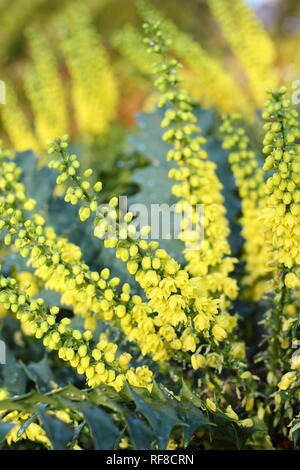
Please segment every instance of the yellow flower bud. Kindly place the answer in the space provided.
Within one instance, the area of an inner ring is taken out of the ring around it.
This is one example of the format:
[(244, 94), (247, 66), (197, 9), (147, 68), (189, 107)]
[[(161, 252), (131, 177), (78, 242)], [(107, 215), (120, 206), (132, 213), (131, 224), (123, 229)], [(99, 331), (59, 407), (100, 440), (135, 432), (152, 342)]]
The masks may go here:
[(292, 273), (288, 273), (287, 275), (286, 273), (284, 280), (286, 287), (291, 288), (296, 288), (300, 286), (300, 282), (299, 278), (296, 274)]
[(206, 401), (206, 405), (209, 410), (213, 412), (215, 412), (217, 409), (216, 405), (211, 399), (207, 398)]
[(193, 354), (191, 357), (191, 363), (194, 370), (200, 369), (201, 368), (205, 366), (206, 362), (205, 356), (204, 356), (200, 354)]
[(233, 410), (231, 405), (228, 405), (226, 409), (226, 413), (225, 414), (229, 417), (235, 420), (238, 420), (239, 419), (238, 415), (233, 411), (235, 410)]

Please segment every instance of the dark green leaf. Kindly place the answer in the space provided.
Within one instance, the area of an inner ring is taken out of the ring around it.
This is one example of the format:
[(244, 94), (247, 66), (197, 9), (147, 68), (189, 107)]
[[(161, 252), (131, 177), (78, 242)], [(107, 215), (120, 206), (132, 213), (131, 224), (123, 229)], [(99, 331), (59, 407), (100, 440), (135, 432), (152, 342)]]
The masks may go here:
[[(36, 418), (38, 416), (38, 412), (36, 412), (32, 414), (29, 419), (27, 419), (23, 425), (22, 425), (18, 431), (17, 436), (19, 437), (23, 436), (22, 435), (27, 429), (30, 425)], [(48, 405), (43, 405), (46, 406)]]
[(4, 440), (6, 436), (15, 426), (15, 424), (9, 423), (3, 422), (5, 423), (0, 423), (0, 446)]
[(26, 375), (21, 364), (17, 361), (12, 353), (8, 347), (6, 347), (6, 364), (0, 366), (2, 369), (2, 375), (4, 382), (4, 388), (9, 391), (11, 395), (20, 395), (24, 393), (26, 389), (26, 384), (27, 380)]
[(160, 449), (166, 449), (172, 430), (177, 426), (186, 426), (186, 424), (178, 415), (175, 408), (174, 408), (171, 400), (167, 403), (163, 402), (159, 402), (150, 398), (146, 401), (140, 395), (139, 389), (130, 387), (131, 393), (138, 411), (147, 419), (153, 430), (155, 435)]
[(39, 391), (43, 393), (50, 391), (53, 387), (53, 383), (51, 387), (50, 382), (54, 383), (55, 379), (53, 374), (49, 366), (49, 362), (46, 355), (42, 360), (36, 363), (32, 364), (26, 367), (24, 364), (25, 372), (28, 374), (29, 378), (35, 382)]
[(86, 423), (84, 421), (74, 429), (74, 433), (72, 441), (70, 444), (70, 448), (73, 448), (77, 441), (82, 430)]
[(156, 436), (155, 436), (153, 431), (145, 421), (141, 418), (137, 416), (131, 416), (128, 412), (126, 416), (125, 414), (126, 421), (133, 445), (135, 450), (149, 450), (153, 448), (153, 444), (156, 440)]
[(121, 436), (120, 430), (118, 430), (110, 416), (104, 411), (100, 408), (94, 405), (90, 404), (84, 404), (81, 408), (91, 433), (96, 450), (111, 450), (115, 448)]
[(48, 437), (49, 438), (54, 450), (66, 450), (67, 446), (73, 439), (74, 431), (69, 424), (65, 423), (54, 416), (49, 414), (44, 410), (44, 406), (38, 404), (38, 413), (39, 417)]
[(209, 418), (204, 413), (189, 402), (180, 402), (178, 408), (178, 414), (181, 418), (186, 424), (187, 426), (183, 428), (183, 437), (185, 447), (189, 443), (195, 433), (204, 427), (211, 426), (215, 426), (215, 424), (211, 422)]
[(217, 413), (209, 413), (210, 420), (217, 425), (209, 428), (209, 433), (211, 441), (213, 444), (213, 448), (221, 450), (232, 450), (236, 449), (240, 450), (243, 449), (247, 441), (256, 430), (257, 429), (252, 428), (248, 428), (240, 426), (236, 421), (224, 415)]

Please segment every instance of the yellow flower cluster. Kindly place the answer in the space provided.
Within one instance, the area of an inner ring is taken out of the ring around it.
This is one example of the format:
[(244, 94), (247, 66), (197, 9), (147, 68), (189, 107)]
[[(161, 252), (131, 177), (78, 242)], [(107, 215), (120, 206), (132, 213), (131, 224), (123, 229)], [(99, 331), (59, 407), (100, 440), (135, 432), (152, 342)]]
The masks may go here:
[[(137, 342), (140, 346), (143, 354), (152, 354), (154, 360), (164, 360), (176, 355), (177, 359), (181, 357), (191, 360), (189, 355), (182, 356), (183, 353), (191, 352), (195, 353), (202, 337), (216, 346), (231, 334), (236, 325), (236, 318), (223, 311), (219, 311), (220, 301), (203, 294), (201, 278), (191, 278), (188, 273), (155, 242), (137, 238), (134, 225), (127, 225), (126, 231), (121, 223), (125, 220), (128, 224), (132, 219), (132, 214), (126, 213), (120, 221), (120, 214), (117, 213), (118, 200), (115, 196), (109, 203), (110, 208), (115, 211), (114, 220), (118, 220), (116, 227), (116, 233), (112, 236), (109, 231), (110, 227), (106, 215), (102, 214), (94, 219), (95, 229), (94, 235), (102, 239), (107, 232), (108, 236), (104, 241), (104, 246), (108, 248), (116, 248), (116, 256), (127, 264), (128, 272), (132, 274), (143, 289), (148, 300), (147, 304), (142, 304), (142, 299), (135, 295), (132, 299), (135, 305), (131, 312), (126, 314), (121, 321), (122, 328), (127, 335), (129, 340)], [(49, 154), (56, 153), (60, 154), (60, 160), (50, 161), (50, 167), (56, 169), (61, 173), (57, 181), (68, 180), (72, 183), (67, 189), (66, 198), (69, 202), (78, 189), (82, 188), (83, 182), (87, 183), (89, 179), (83, 179), (79, 173), (79, 165), (75, 165), (75, 173), (68, 170), (74, 168), (75, 156), (66, 154), (66, 140), (57, 139), (50, 143)], [(79, 214), (82, 221), (87, 219), (81, 216), (84, 210), (88, 209), (87, 217), (91, 216), (90, 206), (96, 196), (91, 194), (92, 184), (84, 185), (85, 190), (77, 194), (82, 203)], [(219, 363), (216, 353), (213, 362), (211, 357), (207, 364), (216, 367)], [(146, 235), (149, 230), (147, 226), (142, 231), (142, 236)], [(87, 170), (84, 178), (91, 177), (91, 171)], [(240, 354), (231, 353), (233, 357), (241, 357)], [(133, 326), (132, 316), (136, 322)]]
[[(32, 419), (32, 414), (24, 412), (14, 411), (8, 411), (3, 409), (1, 412), (2, 416), (1, 421), (5, 423), (9, 423), (13, 425), (12, 429), (8, 433), (5, 437), (5, 441), (9, 446), (14, 443), (24, 440), (40, 443), (47, 449), (51, 449), (52, 445), (43, 427), (34, 421), (27, 423), (30, 418)], [(66, 423), (75, 424), (70, 415), (71, 409), (64, 410), (49, 411), (49, 415), (54, 415), (61, 421)], [(4, 400), (8, 397), (8, 393), (6, 389), (2, 388), (0, 391), (0, 401)], [(75, 450), (81, 450), (81, 449), (76, 442), (71, 449)], [(27, 426), (24, 426), (25, 422)]]
[[(233, 387), (246, 398), (250, 390), (253, 403), (256, 396), (255, 380), (250, 372), (247, 378), (249, 383), (245, 389), (244, 371), (245, 345), (235, 337), (233, 332), (237, 323), (237, 318), (226, 313), (230, 303), (225, 299), (236, 296), (236, 284), (227, 274), (233, 270), (233, 260), (221, 254), (218, 266), (209, 266), (201, 276), (192, 276), (184, 269), (164, 250), (160, 248), (157, 242), (147, 240), (150, 227), (144, 227), (141, 231), (141, 235), (137, 236), (135, 224), (131, 224), (133, 213), (123, 214), (118, 205), (118, 198), (113, 197), (104, 211), (100, 207), (97, 212), (97, 192), (101, 190), (101, 183), (91, 183), (92, 170), (88, 170), (81, 176), (79, 163), (76, 155), (70, 155), (67, 151), (67, 137), (50, 142), (49, 154), (58, 154), (60, 159), (51, 161), (49, 165), (60, 173), (57, 179), (58, 184), (68, 182), (65, 200), (73, 204), (80, 202), (79, 217), (83, 222), (93, 215), (94, 223), (94, 235), (99, 238), (104, 238), (104, 247), (116, 249), (116, 256), (126, 264), (129, 272), (143, 289), (148, 300), (143, 304), (142, 299), (136, 295), (132, 299), (134, 306), (131, 312), (122, 313), (121, 327), (129, 340), (137, 343), (140, 347), (143, 355), (149, 354), (157, 361), (173, 359), (179, 363), (190, 365), (194, 370), (203, 369), (203, 390), (213, 392), (223, 404), (221, 380), (215, 377), (216, 369), (219, 373), (223, 368), (235, 371), (235, 379), (227, 384), (228, 389)], [(180, 96), (177, 100), (181, 137), (174, 133), (174, 140), (178, 140), (182, 148), (174, 148), (172, 152), (180, 157), (174, 159), (180, 163), (184, 162), (185, 142), (193, 155), (192, 163), (187, 155), (188, 162), (197, 168), (197, 161), (210, 163), (201, 158), (202, 137), (190, 137), (199, 130), (195, 125), (189, 98), (184, 90), (180, 90)], [(166, 64), (162, 74), (158, 77), (156, 85), (164, 94), (165, 102), (177, 95), (173, 88), (168, 91), (169, 85), (177, 84), (180, 79), (175, 73), (167, 75), (166, 69), (177, 69), (175, 61)], [(215, 165), (204, 165), (203, 182), (211, 170), (218, 192), (216, 207), (222, 206), (222, 218), (227, 229), (220, 184), (215, 175)], [(155, 53), (161, 54), (168, 45), (159, 34), (159, 25), (157, 25), (158, 44), (154, 42)], [(222, 232), (223, 247), (229, 245)], [(213, 286), (211, 279), (218, 276), (218, 280)], [(207, 223), (206, 229), (213, 223), (215, 219)], [(167, 110), (164, 122), (170, 117)], [(171, 82), (166, 83), (165, 73)], [(186, 186), (191, 184), (187, 177)], [(211, 281), (205, 285), (207, 277)], [(222, 279), (228, 277), (228, 283)], [(191, 205), (196, 205), (195, 198)]]
[(97, 32), (92, 23), (88, 8), (81, 2), (73, 2), (66, 9), (63, 24), (63, 30), (66, 33), (62, 39), (62, 47), (67, 65), (69, 69), (72, 80), (71, 88), (77, 124), (81, 132), (88, 135), (96, 136), (106, 131), (109, 123), (116, 115), (118, 96), (116, 80), (108, 60), (107, 53)]
[[(14, 162), (2, 162), (1, 168), (3, 173), (2, 190), (3, 196), (9, 200), (1, 205), (2, 220), (0, 225), (1, 229), (5, 227), (8, 231), (4, 241), (6, 245), (13, 245), (35, 270), (35, 275), (44, 281), (45, 287), (62, 293), (61, 300), (63, 304), (72, 306), (75, 314), (79, 314), (86, 318), (85, 327), (95, 329), (97, 320), (112, 321), (117, 322), (126, 335), (139, 325), (140, 334), (137, 338), (132, 333), (130, 337), (131, 342), (136, 339), (145, 354), (156, 352), (146, 348), (143, 341), (145, 329), (141, 320), (141, 314), (152, 313), (149, 305), (144, 304), (139, 296), (131, 296), (129, 284), (120, 285), (120, 279), (116, 277), (110, 279), (110, 271), (106, 268), (99, 273), (90, 271), (88, 267), (82, 260), (82, 254), (80, 248), (61, 237), (57, 237), (53, 229), (48, 227), (43, 227), (45, 220), (35, 212), (30, 220), (25, 212), (34, 207), (34, 201), (26, 199), (24, 187), (18, 180), (21, 172)], [(20, 281), (18, 274), (16, 279)], [(159, 349), (158, 359), (161, 352)], [(32, 295), (36, 294), (35, 290)]]
[(57, 60), (45, 36), (40, 32), (30, 28), (27, 32), (28, 43), (33, 63), (27, 69), (25, 75), (25, 90), (30, 101), (34, 116), (34, 121), (35, 131), (38, 138), (42, 145), (50, 138), (64, 134), (67, 129), (67, 109), (65, 96), (62, 79), (59, 73)]
[[(157, 76), (156, 86), (162, 94), (160, 106), (169, 105), (162, 123), (162, 127), (169, 127), (163, 136), (164, 140), (172, 144), (172, 148), (167, 155), (168, 161), (174, 161), (180, 166), (170, 170), (169, 176), (180, 181), (171, 188), (174, 195), (181, 198), (177, 205), (177, 210), (190, 213), (183, 223), (183, 230), (181, 238), (186, 244), (185, 256), (188, 262), (186, 269), (192, 276), (199, 276), (199, 286), (206, 295), (223, 295), (233, 299), (237, 294), (236, 282), (228, 275), (233, 271), (235, 259), (225, 255), (230, 255), (230, 247), (228, 241), (229, 229), (222, 191), (222, 185), (216, 174), (216, 165), (208, 160), (207, 152), (200, 146), (206, 142), (204, 138), (199, 136), (200, 129), (197, 125), (189, 95), (179, 86), (180, 78), (178, 74), (179, 63), (175, 60), (163, 61), (157, 65), (155, 72)], [(164, 48), (159, 29), (154, 37), (147, 40), (154, 52), (163, 56)], [(204, 216), (200, 208), (204, 210)]]
[[(283, 394), (278, 405), (287, 407), (292, 405), (293, 398), (299, 399), (297, 392), (299, 385), (300, 356), (293, 350), (299, 322), (297, 308), (297, 300), (293, 294), (300, 285), (299, 267), (300, 255), (299, 249), (300, 235), (300, 146), (296, 144), (300, 136), (298, 114), (291, 106), (291, 101), (286, 97), (287, 91), (286, 87), (282, 87), (276, 92), (268, 91), (270, 98), (266, 101), (263, 116), (265, 120), (264, 128), (266, 132), (263, 151), (266, 156), (264, 167), (265, 172), (272, 170), (272, 175), (267, 178), (265, 185), (266, 198), (263, 222), (266, 228), (266, 242), (271, 253), (274, 272), (275, 305), (267, 322), (272, 333), (272, 337), (269, 344), (271, 361), (271, 370), (275, 371), (279, 364), (282, 376), (278, 386), (283, 391), (294, 389), (291, 394)], [(292, 371), (282, 374), (286, 369), (291, 367)], [(278, 381), (275, 376), (273, 381), (276, 385)]]
[[(183, 72), (187, 88), (197, 100), (201, 100), (204, 106), (215, 106), (223, 112), (232, 112), (239, 111), (244, 113), (249, 117), (253, 111), (253, 107), (233, 75), (227, 71), (223, 65), (208, 52), (203, 49), (199, 43), (195, 41), (187, 34), (183, 32), (170, 20), (165, 19), (163, 15), (151, 5), (142, 1), (140, 8), (141, 15), (146, 22), (149, 18), (160, 23), (163, 34), (169, 38), (172, 42), (171, 46), (175, 53), (188, 67)], [(236, 99), (232, 101), (232, 90), (234, 91)], [(132, 47), (135, 47), (133, 42)]]
[(104, 46), (101, 39), (93, 25), (88, 5), (78, 0), (65, 8), (59, 22), (53, 25), (65, 34), (59, 35), (58, 44), (62, 51), (69, 72), (72, 104), (66, 101), (70, 94), (65, 87), (55, 51), (50, 45), (47, 36), (40, 31), (32, 28), (27, 31), (28, 47), (31, 55), (32, 63), (25, 69), (24, 84), (26, 96), (29, 100), (33, 112), (34, 122), (32, 127), (27, 114), (23, 112), (13, 87), (5, 80), (7, 87), (7, 105), (1, 107), (1, 117), (4, 129), (16, 151), (33, 150), (39, 153), (47, 140), (56, 136), (61, 135), (69, 129), (74, 133), (74, 123), (69, 114), (70, 105), (75, 111), (76, 129), (84, 137), (96, 137), (106, 132), (109, 124), (116, 116), (118, 101), (117, 83)]
[(252, 93), (252, 98), (259, 107), (264, 101), (264, 92), (261, 84), (264, 83), (269, 86), (277, 87), (279, 79), (278, 74), (274, 66), (275, 54), (275, 49), (274, 45), (255, 14), (245, 3), (243, 0), (208, 0), (208, 3), (214, 17), (221, 27), (222, 31), (233, 51), (239, 60), (249, 81), (249, 86)]
[(300, 147), (295, 143), (300, 136), (299, 124), (297, 119), (298, 113), (290, 108), (291, 102), (285, 96), (287, 89), (283, 86), (279, 92), (273, 93), (266, 103), (263, 116), (266, 121), (265, 126), (266, 134), (264, 140), (263, 152), (267, 155), (264, 166), (264, 171), (274, 170), (273, 174), (267, 179), (265, 191), (267, 196), (264, 220), (267, 231), (267, 240), (277, 263), (289, 268), (299, 265), (300, 261), (300, 193), (299, 189), (300, 177), (300, 160), (299, 153)]
[(265, 242), (265, 234), (262, 226), (261, 215), (263, 210), (265, 195), (264, 191), (263, 170), (258, 167), (258, 162), (254, 151), (252, 151), (249, 145), (250, 139), (246, 134), (244, 129), (236, 125), (236, 121), (239, 119), (239, 115), (224, 116), (222, 125), (220, 129), (224, 137), (223, 144), (223, 148), (230, 150), (228, 159), (235, 178), (242, 204), (242, 216), (240, 221), (242, 228), (242, 234), (245, 240), (243, 249), (246, 266), (246, 275), (243, 281), (247, 287), (247, 293), (254, 299), (260, 299), (266, 288), (266, 277), (271, 268), (268, 265), (269, 257), (269, 249)]
[[(124, 326), (128, 323), (126, 333), (130, 339), (142, 344), (142, 354), (152, 354), (155, 360), (167, 359), (170, 357), (166, 347), (176, 350), (195, 352), (198, 341), (197, 332), (207, 332), (211, 329), (213, 336), (218, 341), (223, 341), (236, 325), (236, 319), (226, 314), (218, 315), (218, 300), (211, 299), (202, 295), (199, 286), (199, 279), (190, 279), (188, 273), (180, 268), (179, 264), (169, 256), (165, 250), (160, 249), (157, 242), (148, 242), (144, 239), (140, 240), (126, 237), (127, 238), (118, 240), (115, 236), (104, 239), (104, 246), (108, 248), (116, 248), (116, 256), (126, 263), (129, 273), (135, 276), (136, 280), (140, 284), (149, 300), (148, 304), (144, 305), (139, 297), (135, 295), (136, 303), (133, 313), (136, 324), (134, 329), (128, 313), (122, 320)], [(76, 185), (68, 188), (66, 199), (69, 200), (69, 195), (81, 187), (84, 181), (77, 173), (70, 178), (68, 168), (73, 168), (74, 156), (68, 156), (65, 152), (64, 142), (56, 140), (50, 148), (50, 154), (54, 150), (61, 153), (62, 159), (50, 162), (50, 166), (61, 172), (60, 177), (71, 179)], [(95, 235), (101, 239), (109, 227), (105, 220), (103, 225), (100, 217), (96, 217), (95, 222)], [(90, 205), (94, 197), (89, 195), (87, 191), (92, 187), (85, 185), (85, 193), (82, 192), (80, 198), (84, 204), (80, 209), (81, 221), (83, 210), (88, 208), (86, 204)], [(109, 202), (112, 209), (119, 203), (116, 197)], [(131, 237), (135, 234), (133, 225), (128, 227)], [(188, 315), (189, 310), (195, 302), (196, 308)], [(123, 217), (130, 222), (130, 212)], [(177, 335), (176, 326), (179, 331), (179, 338)], [(92, 215), (90, 210), (88, 216)]]
[[(26, 198), (24, 187), (20, 180), (21, 171), (13, 161), (6, 161), (3, 156), (0, 167), (0, 207), (1, 213), (0, 230), (6, 229), (4, 240), (5, 246), (13, 245), (24, 258), (28, 258), (35, 269), (35, 273), (45, 281), (48, 286), (64, 293), (63, 299), (68, 303), (84, 311), (90, 310), (101, 316), (105, 320), (119, 319), (126, 315), (126, 308), (131, 308), (135, 303), (140, 304), (139, 299), (130, 298), (130, 286), (124, 284), (120, 295), (115, 289), (121, 281), (117, 278), (109, 279), (109, 269), (104, 269), (100, 275), (96, 272), (90, 272), (85, 264), (81, 262), (81, 253), (79, 248), (56, 236), (53, 230), (43, 227), (44, 219), (38, 214), (34, 213), (31, 220), (27, 213), (34, 208), (34, 201)], [(130, 368), (125, 374), (121, 373), (117, 375), (113, 369), (107, 369), (98, 358), (99, 365), (97, 371), (93, 365), (97, 357), (103, 356), (106, 362), (113, 363), (119, 359), (115, 359), (117, 344), (99, 342), (98, 348), (101, 353), (95, 353), (81, 361), (87, 354), (74, 353), (69, 350), (69, 345), (79, 348), (81, 345), (89, 347), (83, 340), (87, 341), (91, 339), (91, 332), (82, 334), (68, 329), (69, 319), (65, 318), (58, 326), (55, 317), (59, 310), (55, 308), (49, 316), (44, 307), (42, 299), (38, 301), (33, 300), (26, 294), (18, 292), (17, 280), (12, 279), (8, 282), (4, 277), (1, 282), (4, 289), (0, 301), (4, 308), (18, 314), (17, 316), (23, 324), (32, 323), (32, 331), (38, 339), (44, 337), (45, 346), (59, 351), (59, 356), (67, 361), (81, 373), (87, 372), (88, 384), (94, 385), (104, 381), (119, 389), (126, 378), (132, 385), (150, 384), (152, 373), (145, 367), (134, 369)], [(125, 368), (132, 357), (126, 353), (120, 356), (118, 367)]]
[(1, 119), (4, 129), (13, 145), (13, 148), (17, 151), (34, 150), (39, 152), (39, 145), (36, 139), (26, 116), (21, 109), (16, 95), (11, 84), (6, 79), (6, 105), (1, 107)]
[(49, 311), (44, 305), (43, 298), (33, 299), (18, 288), (16, 280), (0, 276), (0, 301), (5, 307), (13, 312), (21, 323), (30, 322), (31, 333), (38, 339), (43, 339), (43, 343), (48, 349), (57, 351), (59, 357), (77, 370), (78, 374), (85, 374), (88, 386), (94, 386), (105, 383), (113, 387), (117, 390), (121, 390), (126, 379), (130, 384), (140, 387), (151, 387), (152, 373), (147, 367), (129, 368), (128, 364), (132, 358), (129, 354), (124, 353), (116, 357), (118, 348), (116, 344), (103, 340), (98, 343), (93, 348), (92, 341), (92, 332), (88, 330), (81, 332), (70, 327), (71, 320), (66, 316), (57, 322), (58, 307), (51, 307)]

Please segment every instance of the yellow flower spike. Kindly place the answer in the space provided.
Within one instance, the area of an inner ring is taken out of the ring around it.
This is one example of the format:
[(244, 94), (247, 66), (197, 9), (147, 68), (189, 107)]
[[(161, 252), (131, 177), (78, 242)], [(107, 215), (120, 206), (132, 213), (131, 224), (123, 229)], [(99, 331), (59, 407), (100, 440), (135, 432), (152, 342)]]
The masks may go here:
[[(244, 0), (208, 0), (209, 6), (214, 17), (219, 24), (229, 44), (243, 67), (248, 79), (252, 97), (259, 106), (264, 102), (264, 96), (262, 83), (266, 83), (266, 77), (269, 79), (267, 85), (273, 87), (278, 85), (279, 77), (274, 65), (275, 53), (275, 48), (260, 22), (251, 8), (245, 4)], [(257, 50), (257, 44), (262, 46)]]
[[(292, 349), (288, 349), (293, 343), (293, 324), (296, 319), (292, 316), (284, 316), (294, 309), (289, 306), (293, 301), (293, 291), (299, 287), (300, 279), (298, 268), (300, 257), (300, 232), (298, 228), (300, 221), (300, 209), (297, 185), (300, 183), (299, 174), (300, 165), (299, 148), (296, 142), (300, 137), (300, 130), (297, 111), (292, 108), (291, 100), (287, 98), (287, 87), (282, 87), (277, 91), (267, 90), (269, 97), (265, 104), (265, 110), (263, 114), (265, 135), (263, 152), (267, 155), (264, 170), (273, 169), (272, 175), (267, 178), (265, 186), (266, 201), (262, 221), (264, 225), (266, 245), (273, 258), (272, 263), (274, 273), (273, 288), (277, 290), (274, 299), (275, 305), (266, 321), (272, 340), (269, 344), (269, 351), (273, 368), (283, 370), (293, 369), (284, 374), (278, 384), (279, 389), (285, 391), (294, 388), (294, 383), (297, 378), (298, 360), (292, 354)], [(271, 383), (277, 386), (277, 381), (275, 376)], [(274, 370), (269, 373), (274, 374)]]
[(33, 64), (27, 68), (25, 75), (25, 90), (30, 101), (34, 115), (35, 128), (39, 141), (43, 144), (50, 138), (54, 138), (58, 135), (62, 135), (66, 131), (67, 125), (67, 109), (65, 95), (61, 78), (58, 69), (58, 64), (46, 37), (42, 33), (30, 28), (27, 32), (27, 37)]
[(37, 294), (39, 290), (38, 281), (37, 279), (32, 273), (23, 271), (25, 272), (20, 272), (16, 274), (16, 278), (21, 289), (25, 289), (25, 285), (29, 283), (30, 287), (27, 287), (26, 291), (29, 296), (33, 296)]
[(243, 257), (246, 263), (246, 275), (243, 281), (247, 288), (246, 295), (255, 299), (259, 299), (266, 290), (266, 278), (271, 268), (267, 266), (271, 255), (265, 242), (265, 236), (262, 228), (261, 217), (265, 199), (262, 170), (258, 168), (258, 162), (255, 154), (250, 147), (250, 140), (243, 128), (238, 127), (239, 115), (225, 115), (220, 129), (223, 135), (223, 148), (230, 150), (228, 159), (235, 178), (242, 204), (242, 217), (240, 221), (242, 228), (242, 234), (245, 240)]
[[(76, 118), (76, 123), (80, 131), (85, 135), (99, 136), (107, 131), (109, 123), (115, 117), (118, 100), (118, 95), (116, 81), (108, 59), (107, 53), (97, 32), (92, 23), (92, 20), (88, 8), (83, 2), (72, 2), (72, 6), (67, 7), (63, 21), (63, 27), (62, 47), (67, 65), (71, 76), (71, 89)], [(99, 184), (95, 188), (100, 191)]]

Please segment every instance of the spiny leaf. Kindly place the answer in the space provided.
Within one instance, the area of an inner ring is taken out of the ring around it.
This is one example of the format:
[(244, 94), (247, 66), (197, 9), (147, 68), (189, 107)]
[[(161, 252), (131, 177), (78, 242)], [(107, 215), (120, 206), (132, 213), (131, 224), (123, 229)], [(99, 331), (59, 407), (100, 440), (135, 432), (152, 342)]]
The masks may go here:
[(48, 437), (49, 438), (54, 450), (66, 450), (67, 446), (73, 439), (74, 431), (69, 424), (65, 423), (54, 416), (47, 413), (44, 409), (45, 407), (41, 405), (37, 406), (38, 411), (38, 415), (40, 419)]
[[(29, 419), (27, 419), (23, 425), (22, 425), (18, 431), (17, 436), (18, 438), (22, 436), (22, 435), (27, 429), (30, 425), (36, 418), (38, 416), (38, 412), (36, 412), (32, 414)], [(45, 404), (44, 406), (46, 406)]]
[(15, 427), (15, 424), (9, 423), (3, 422), (5, 423), (0, 423), (0, 446), (9, 432)]
[(39, 391), (43, 393), (50, 391), (52, 387), (51, 388), (50, 381), (55, 382), (54, 376), (50, 368), (46, 355), (42, 360), (36, 363), (31, 364), (28, 366), (24, 366), (25, 371), (30, 379), (35, 382)]
[(118, 430), (110, 416), (104, 411), (100, 408), (94, 405), (90, 404), (83, 404), (81, 408), (91, 433), (96, 450), (110, 450), (116, 447), (117, 443), (121, 436), (121, 432)]
[(201, 399), (191, 391), (189, 387), (185, 381), (183, 379), (180, 394), (181, 399), (191, 403), (198, 408), (201, 408), (203, 411), (205, 408)]
[(141, 418), (135, 415), (131, 416), (129, 413), (125, 413), (125, 417), (128, 428), (129, 433), (131, 437), (133, 445), (134, 445), (134, 449), (139, 450), (149, 450), (153, 448), (153, 445), (156, 439), (156, 437), (153, 431), (145, 421)]
[(212, 422), (217, 426), (209, 428), (209, 432), (210, 438), (213, 443), (215, 448), (222, 450), (231, 449), (236, 449), (241, 450), (245, 445), (247, 441), (256, 430), (255, 428), (248, 428), (240, 426), (236, 421), (226, 416), (219, 413), (209, 413), (209, 416)]
[(186, 424), (187, 426), (183, 428), (183, 437), (185, 447), (189, 443), (195, 433), (201, 428), (209, 426), (216, 426), (202, 411), (197, 408), (192, 404), (186, 401), (187, 402), (180, 402), (178, 406), (178, 414), (181, 418)]
[(186, 423), (178, 416), (176, 411), (171, 404), (163, 403), (155, 401), (151, 401), (151, 397), (147, 402), (140, 395), (138, 389), (130, 387), (131, 393), (138, 411), (145, 417), (150, 424), (154, 432), (160, 449), (166, 449), (172, 430), (177, 426), (186, 426)]

